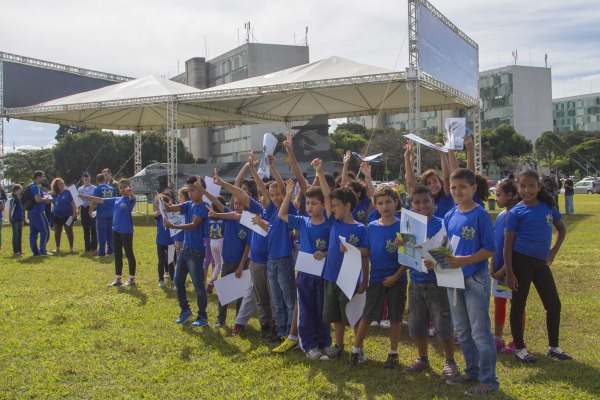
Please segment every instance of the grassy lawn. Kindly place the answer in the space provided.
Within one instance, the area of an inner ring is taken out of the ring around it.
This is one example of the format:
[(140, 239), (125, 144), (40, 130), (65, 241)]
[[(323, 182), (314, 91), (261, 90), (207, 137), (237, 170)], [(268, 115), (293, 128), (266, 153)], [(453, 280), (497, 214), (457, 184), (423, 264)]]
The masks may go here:
[[(46, 258), (12, 258), (10, 225), (3, 226), (3, 245), (0, 260), (0, 399), (45, 398), (271, 398), (300, 399), (321, 398), (416, 399), (461, 397), (466, 388), (447, 385), (439, 377), (444, 360), (440, 344), (435, 338), (430, 349), (431, 373), (407, 376), (400, 370), (383, 370), (389, 343), (386, 329), (373, 328), (364, 345), (369, 361), (357, 369), (349, 369), (344, 360), (325, 362), (308, 360), (299, 350), (282, 356), (270, 353), (270, 346), (259, 337), (259, 325), (254, 317), (242, 336), (231, 336), (234, 312), (230, 310), (227, 329), (204, 328), (198, 329), (173, 324), (179, 312), (174, 290), (157, 286), (154, 220), (147, 223), (145, 215), (137, 215), (134, 247), (138, 263), (138, 286), (134, 288), (109, 288), (105, 285), (115, 278), (112, 258), (95, 259), (85, 254), (55, 256)], [(529, 348), (540, 360), (534, 366), (518, 364), (511, 356), (499, 355), (497, 369), (502, 391), (493, 398), (536, 399), (596, 399), (600, 397), (600, 312), (600, 262), (598, 258), (600, 215), (600, 195), (575, 195), (575, 216), (564, 216), (568, 231), (567, 238), (553, 266), (553, 270), (562, 302), (561, 347), (572, 355), (576, 361), (560, 362), (546, 358), (547, 340), (543, 308), (536, 293), (532, 290), (527, 309), (526, 339)], [(400, 351), (401, 362), (405, 367), (418, 355), (408, 335), (407, 327), (403, 327)], [(208, 310), (211, 326), (217, 315), (217, 296), (210, 295)], [(76, 249), (84, 248), (80, 224), (76, 229)], [(30, 254), (27, 227), (24, 233), (23, 249)], [(457, 363), (464, 368), (462, 353), (457, 349)], [(354, 335), (348, 330), (346, 341), (347, 350)], [(192, 287), (188, 285), (188, 298), (195, 299)], [(48, 248), (53, 249), (55, 240), (51, 238)], [(68, 248), (63, 234), (63, 248)], [(508, 343), (510, 329), (506, 328)]]

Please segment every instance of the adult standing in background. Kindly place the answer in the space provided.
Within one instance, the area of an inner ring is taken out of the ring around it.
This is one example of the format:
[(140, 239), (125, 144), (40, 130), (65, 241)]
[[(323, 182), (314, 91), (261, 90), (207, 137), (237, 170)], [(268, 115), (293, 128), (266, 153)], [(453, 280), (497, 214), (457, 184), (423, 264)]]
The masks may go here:
[(565, 207), (565, 214), (574, 215), (574, 187), (573, 180), (566, 176), (565, 177), (564, 185)]
[[(95, 255), (102, 256), (114, 254), (112, 239), (113, 209), (112, 204), (92, 203), (91, 204), (87, 214), (91, 216), (95, 210), (97, 210), (96, 219), (98, 246), (98, 251), (93, 253)], [(98, 185), (94, 190), (93, 197), (108, 198), (118, 197), (115, 189), (106, 183), (104, 174), (98, 174), (96, 178)]]
[(102, 171), (102, 175), (104, 176), (106, 184), (112, 187), (116, 190), (118, 187), (118, 182), (113, 179), (111, 170), (108, 168), (104, 168)]
[(70, 253), (75, 253), (74, 246), (73, 224), (77, 218), (77, 207), (71, 193), (66, 187), (64, 181), (60, 178), (56, 178), (51, 182), (52, 200), (53, 207), (52, 210), (52, 217), (54, 229), (54, 233), (56, 245), (55, 254), (60, 252), (61, 239), (63, 228), (64, 228), (69, 243)]
[[(96, 219), (89, 213), (90, 203), (88, 200), (82, 200), (82, 204), (80, 207), (80, 213), (84, 236), (84, 240), (85, 252), (93, 251), (93, 252), (97, 251), (98, 245), (96, 227)], [(83, 185), (78, 188), (79, 194), (92, 196), (96, 187), (90, 183), (91, 178), (89, 172), (85, 171), (82, 175), (82, 179)]]
[[(37, 170), (33, 176), (32, 186), (26, 190), (31, 190), (31, 196), (34, 200), (34, 207), (29, 211), (30, 235), (30, 247), (34, 256), (48, 256), (46, 245), (49, 239), (50, 232), (48, 220), (45, 213), (46, 204), (50, 204), (52, 199), (48, 196), (44, 196), (42, 190), (42, 184), (46, 177), (44, 172)], [(39, 247), (37, 242), (39, 234)]]

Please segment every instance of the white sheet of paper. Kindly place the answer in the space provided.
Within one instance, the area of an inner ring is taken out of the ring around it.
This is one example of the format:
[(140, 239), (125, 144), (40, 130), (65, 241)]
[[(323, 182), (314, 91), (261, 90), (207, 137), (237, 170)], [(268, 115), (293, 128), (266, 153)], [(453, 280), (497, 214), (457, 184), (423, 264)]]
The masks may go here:
[(70, 192), (77, 207), (79, 207), (83, 204), (83, 200), (79, 197), (79, 193), (75, 185), (72, 185), (68, 187), (69, 192)]
[(322, 276), (323, 270), (325, 263), (326, 257), (320, 260), (316, 260), (313, 254), (299, 251), (297, 257), (295, 265), (295, 269), (298, 271), (303, 272), (320, 277)]
[(442, 151), (447, 153), (449, 149), (445, 148), (439, 147), (420, 137), (416, 135), (412, 134), (406, 134), (408, 135), (403, 135), (407, 138), (419, 143), (436, 150)]
[(277, 145), (277, 138), (271, 133), (265, 133), (263, 137), (263, 155), (260, 161), (259, 166), (257, 172), (259, 176), (270, 176), (270, 169), (267, 157), (268, 158), (269, 155), (273, 155)]
[(464, 137), (466, 133), (466, 118), (445, 118), (445, 148), (456, 150), (464, 150)]
[[(400, 233), (409, 233), (415, 236), (416, 245), (422, 244), (426, 241), (427, 231), (427, 217), (406, 209), (402, 208), (401, 212)], [(405, 253), (401, 252), (402, 248), (398, 248), (398, 262), (409, 267), (422, 272), (423, 270), (423, 264), (421, 255), (415, 250), (411, 256), (410, 251), (406, 251), (406, 245), (405, 247)]]
[[(215, 183), (214, 184), (213, 178), (209, 176), (205, 176), (204, 178), (206, 185), (206, 191), (212, 195), (216, 197), (220, 195), (221, 187)], [(210, 204), (211, 203), (209, 199), (208, 199), (206, 195), (203, 195), (203, 201), (208, 203)]]
[(241, 277), (237, 278), (233, 273), (214, 281), (214, 285), (221, 305), (228, 304), (244, 296), (249, 288), (252, 284), (249, 270), (244, 270)]
[(267, 236), (267, 231), (265, 231), (262, 227), (258, 225), (253, 223), (252, 219), (257, 215), (245, 210), (244, 210), (241, 215), (240, 224), (247, 227), (252, 230), (265, 237)]
[(381, 153), (369, 156), (364, 157), (360, 155), (360, 154), (356, 152), (353, 152), (351, 153), (361, 161), (366, 162), (380, 162), (380, 160), (374, 161), (372, 160), (375, 160), (383, 155), (383, 153)]
[(356, 288), (361, 271), (362, 263), (360, 252), (356, 247), (348, 243), (344, 237), (339, 236), (340, 240), (347, 250), (344, 254), (344, 256), (340, 270), (336, 283), (348, 298), (352, 299), (354, 292)]
[(174, 262), (175, 256), (175, 246), (173, 245), (169, 245), (168, 248), (167, 260), (167, 264), (170, 264)]
[(366, 292), (362, 292), (364, 293), (354, 295), (351, 300), (347, 303), (346, 308), (346, 314), (351, 327), (355, 326), (362, 316), (366, 301)]
[[(465, 289), (464, 274), (462, 268), (448, 269), (443, 269), (436, 266), (434, 270), (436, 274), (438, 286)], [(460, 240), (460, 236), (453, 236), (450, 242), (452, 249), (456, 249), (458, 245)]]
[(70, 216), (66, 222), (65, 223), (66, 226), (70, 226), (72, 225), (74, 221), (73, 216)]

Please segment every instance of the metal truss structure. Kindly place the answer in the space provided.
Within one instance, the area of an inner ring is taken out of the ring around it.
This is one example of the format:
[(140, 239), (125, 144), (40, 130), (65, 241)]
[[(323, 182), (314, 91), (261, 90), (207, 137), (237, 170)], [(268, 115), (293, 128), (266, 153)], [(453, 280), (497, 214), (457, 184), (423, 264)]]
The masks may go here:
[(467, 110), (473, 117), (473, 130), (472, 135), (474, 144), (475, 164), (476, 172), (481, 173), (483, 172), (482, 152), (481, 131), (481, 116), (480, 107), (473, 107)]
[[(406, 79), (409, 98), (409, 130), (411, 134), (420, 135), (420, 80), (422, 75), (419, 65), (418, 17), (418, 6), (419, 0), (408, 0), (409, 21), (408, 25), (409, 33), (409, 66), (406, 71)], [(421, 172), (421, 146), (415, 142), (415, 164), (412, 166), (418, 176)]]
[[(4, 184), (4, 118), (0, 116), (0, 184)], [(4, 60), (0, 59), (0, 110), (3, 106), (3, 61)]]
[(178, 103), (173, 100), (167, 103), (167, 154), (168, 184), (176, 183), (177, 173), (177, 109)]
[(134, 174), (138, 174), (142, 169), (142, 135), (139, 131), (135, 133), (134, 138)]

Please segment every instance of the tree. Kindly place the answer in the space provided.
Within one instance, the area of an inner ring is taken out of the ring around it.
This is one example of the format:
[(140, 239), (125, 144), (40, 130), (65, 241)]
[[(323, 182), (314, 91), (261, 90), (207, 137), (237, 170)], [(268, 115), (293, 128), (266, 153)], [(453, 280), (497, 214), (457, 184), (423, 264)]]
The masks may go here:
[(337, 125), (335, 130), (334, 133), (341, 131), (345, 131), (361, 135), (362, 136), (366, 139), (368, 140), (369, 136), (369, 133), (366, 127), (361, 124), (356, 123), (346, 122), (347, 123), (342, 123)]
[(68, 135), (84, 133), (90, 130), (90, 129), (82, 127), (73, 126), (67, 125), (59, 125), (59, 128), (57, 129), (55, 139), (58, 141), (62, 140), (62, 139)]
[(342, 131), (332, 133), (329, 137), (330, 142), (334, 161), (343, 161), (343, 156), (346, 150), (349, 150), (360, 153), (362, 149), (363, 149), (367, 142), (364, 137), (359, 134), (354, 133), (347, 131), (342, 130)]
[(539, 160), (544, 162), (550, 169), (554, 168), (555, 159), (565, 151), (562, 146), (566, 147), (561, 141), (561, 140), (557, 133), (551, 131), (547, 131), (542, 134), (535, 142), (535, 153)]
[[(586, 171), (587, 175), (591, 174), (594, 170), (596, 174), (598, 173), (597, 169), (600, 164), (600, 139), (589, 139), (578, 145), (572, 147), (566, 152), (577, 160), (584, 166), (577, 165), (573, 170), (578, 168), (582, 171)], [(586, 161), (579, 161), (583, 158)]]
[(31, 182), (35, 171), (40, 170), (45, 172), (48, 182), (58, 176), (58, 172), (54, 167), (54, 157), (51, 149), (42, 149), (38, 150), (18, 150), (14, 152), (8, 153), (4, 156), (5, 170), (5, 177), (15, 183), (24, 182), (26, 183)]
[(481, 134), (482, 138), (482, 150), (487, 147), (491, 153), (493, 159), (497, 162), (502, 158), (511, 156), (518, 157), (529, 153), (533, 150), (533, 146), (530, 140), (527, 139), (516, 131), (513, 126), (506, 124), (502, 124), (494, 130), (484, 129)]

